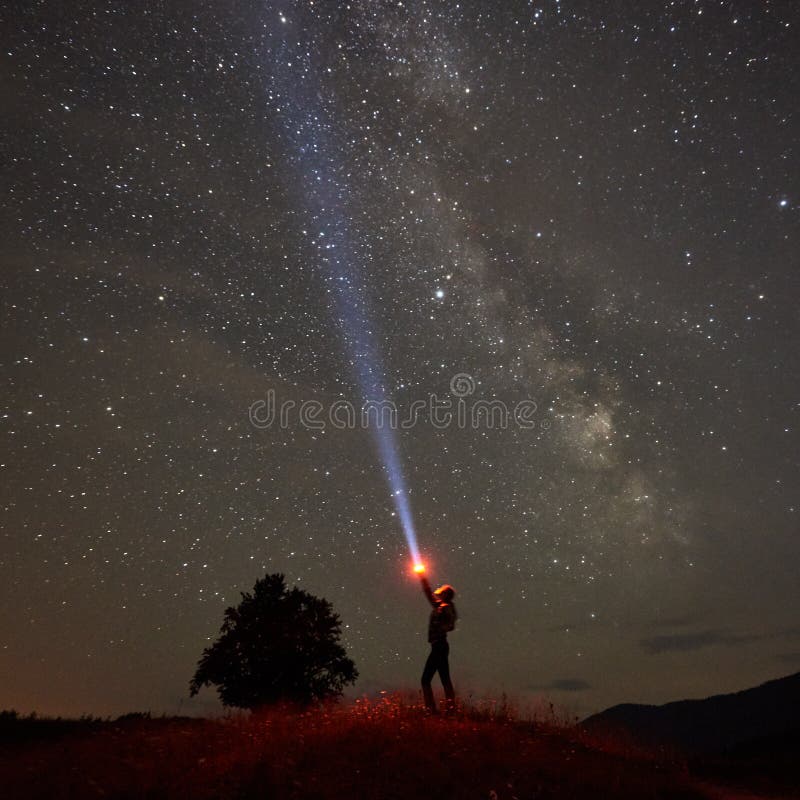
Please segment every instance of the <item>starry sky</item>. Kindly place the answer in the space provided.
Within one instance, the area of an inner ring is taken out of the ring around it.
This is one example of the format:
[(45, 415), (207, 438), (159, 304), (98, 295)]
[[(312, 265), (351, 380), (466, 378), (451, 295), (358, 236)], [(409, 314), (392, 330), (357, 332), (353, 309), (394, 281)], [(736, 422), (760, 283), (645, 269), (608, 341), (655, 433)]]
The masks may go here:
[[(428, 607), (412, 573), (385, 457), (394, 452), (431, 580), (455, 585), (460, 621), (451, 638), (451, 668), (458, 691), (478, 697), (505, 691), (526, 703), (552, 702), (579, 715), (619, 702), (657, 702), (735, 690), (800, 669), (798, 493), (798, 202), (798, 7), (792, 2), (605, 2), (594, 0), (523, 2), (218, 2), (178, 0), (146, 4), (98, 2), (13, 2), (2, 9), (1, 350), (0, 707), (51, 714), (114, 714), (132, 710), (202, 714), (218, 710), (213, 690), (188, 700), (188, 682), (203, 648), (216, 637), (224, 610), (268, 571), (331, 601), (342, 618), (345, 645), (361, 673), (356, 694), (417, 686), (425, 656)], [(380, 443), (374, 425), (311, 425), (297, 416), (300, 405), (392, 399), (401, 414), (432, 397), (455, 403), (533, 401), (532, 425), (438, 425), (427, 411)], [(271, 395), (288, 408), (285, 424), (254, 424), (252, 408)]]

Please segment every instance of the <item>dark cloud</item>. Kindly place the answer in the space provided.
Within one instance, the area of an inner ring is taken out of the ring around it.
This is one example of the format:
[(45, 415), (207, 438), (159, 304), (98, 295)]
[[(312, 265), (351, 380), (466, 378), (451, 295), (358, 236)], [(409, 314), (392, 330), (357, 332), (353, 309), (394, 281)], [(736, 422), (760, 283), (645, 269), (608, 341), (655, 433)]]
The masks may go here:
[(759, 641), (784, 638), (791, 638), (800, 636), (800, 626), (791, 626), (778, 630), (766, 631), (755, 633), (735, 633), (722, 629), (712, 629), (687, 633), (658, 635), (644, 638), (639, 641), (644, 650), (652, 654), (680, 651), (693, 651), (714, 645), (734, 646), (739, 645), (744, 645)]
[(672, 617), (655, 618), (651, 623), (651, 628), (676, 628), (685, 627), (698, 624), (703, 617), (700, 613), (695, 611)]
[(707, 630), (694, 633), (659, 635), (642, 639), (640, 643), (644, 650), (652, 654), (658, 654), (666, 652), (684, 652), (693, 651), (715, 645), (731, 646), (741, 644), (746, 644), (766, 638), (770, 638), (771, 634), (754, 634), (738, 635), (718, 630)]

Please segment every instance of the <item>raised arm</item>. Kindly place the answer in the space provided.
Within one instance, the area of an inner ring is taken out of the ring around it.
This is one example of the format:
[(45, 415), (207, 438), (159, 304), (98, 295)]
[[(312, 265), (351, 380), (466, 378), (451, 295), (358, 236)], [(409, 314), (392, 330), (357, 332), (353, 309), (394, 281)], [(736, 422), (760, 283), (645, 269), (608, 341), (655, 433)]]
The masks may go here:
[(420, 579), (423, 591), (426, 597), (430, 603), (435, 609), (439, 604), (435, 598), (428, 581), (425, 575), (421, 573)]

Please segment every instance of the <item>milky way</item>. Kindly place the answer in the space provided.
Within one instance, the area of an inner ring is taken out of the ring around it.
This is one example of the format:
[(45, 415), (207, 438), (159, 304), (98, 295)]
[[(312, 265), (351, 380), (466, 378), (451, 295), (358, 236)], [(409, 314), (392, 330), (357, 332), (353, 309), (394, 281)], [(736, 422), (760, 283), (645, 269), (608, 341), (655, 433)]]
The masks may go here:
[[(346, 646), (361, 674), (356, 693), (416, 686), (426, 653), (426, 604), (412, 575), (401, 528), (413, 521), (433, 579), (455, 585), (460, 621), (451, 638), (451, 666), (458, 691), (548, 698), (580, 714), (619, 701), (655, 702), (736, 689), (800, 669), (797, 578), (798, 248), (797, 9), (789, 2), (331, 3), (218, 3), (170, 1), (146, 10), (119, 2), (14, 4), (4, 11), (0, 82), (4, 108), (2, 225), (2, 498), (0, 707), (55, 713), (117, 713), (137, 709), (206, 713), (216, 708), (212, 692), (188, 701), (188, 681), (202, 649), (217, 633), (224, 610), (268, 571), (330, 600), (343, 619)], [(392, 400), (398, 425), (360, 424), (363, 400)], [(280, 412), (268, 425), (253, 418), (270, 397)]]

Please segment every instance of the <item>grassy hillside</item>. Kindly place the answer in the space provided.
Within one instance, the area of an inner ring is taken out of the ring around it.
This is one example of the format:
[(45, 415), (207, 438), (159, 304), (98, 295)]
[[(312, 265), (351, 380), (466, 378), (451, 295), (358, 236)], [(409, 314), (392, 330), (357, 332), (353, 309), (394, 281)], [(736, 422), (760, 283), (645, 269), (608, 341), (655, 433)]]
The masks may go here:
[(617, 741), (592, 739), (585, 733), (551, 719), (535, 722), (518, 720), (505, 706), (472, 707), (451, 716), (429, 717), (420, 707), (395, 696), (380, 700), (303, 712), (286, 709), (214, 720), (129, 715), (115, 721), (86, 719), (75, 721), (21, 719), (7, 712), (0, 719), (0, 783), (5, 797), (14, 798), (270, 798), (490, 798), (528, 800), (532, 798), (690, 798), (710, 796), (696, 789), (683, 764), (667, 755), (638, 751)]

